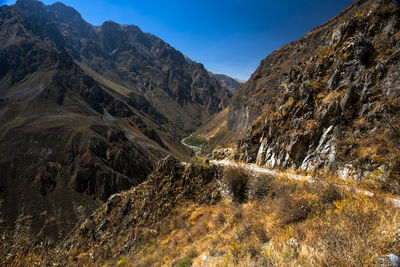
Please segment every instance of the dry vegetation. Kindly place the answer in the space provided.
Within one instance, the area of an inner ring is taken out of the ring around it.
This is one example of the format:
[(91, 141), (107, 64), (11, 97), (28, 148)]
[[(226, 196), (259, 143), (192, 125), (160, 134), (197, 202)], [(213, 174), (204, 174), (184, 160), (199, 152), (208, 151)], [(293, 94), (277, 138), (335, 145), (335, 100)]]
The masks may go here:
[[(146, 248), (143, 253), (132, 255), (124, 260), (144, 266), (149, 263), (153, 263), (171, 265), (175, 263), (183, 264), (191, 262), (195, 265), (226, 266), (256, 266), (373, 266), (380, 255), (400, 252), (396, 234), (398, 230), (399, 214), (397, 209), (382, 199), (364, 196), (341, 191), (335, 187), (321, 184), (298, 183), (281, 177), (264, 176), (251, 179), (242, 169), (230, 168), (225, 175), (227, 186), (232, 192), (233, 200), (225, 200), (214, 206), (184, 206), (176, 211), (180, 222), (170, 234), (161, 237), (151, 246)], [(240, 204), (247, 197), (249, 202)], [(242, 192), (247, 192), (248, 196), (244, 196)], [(247, 190), (242, 190), (245, 183)]]
[(32, 219), (30, 215), (22, 218), (18, 219), (15, 230), (11, 231), (3, 231), (0, 237), (1, 238), (0, 245), (0, 266), (18, 266), (22, 267), (27, 266), (63, 266), (67, 265), (68, 261), (62, 248), (53, 243), (44, 242), (37, 236), (33, 236), (28, 222)]
[[(130, 266), (197, 266), (202, 265), (213, 266), (374, 266), (379, 256), (400, 253), (399, 238), (398, 233), (400, 218), (399, 212), (393, 205), (378, 197), (371, 198), (363, 195), (346, 192), (326, 183), (312, 183), (289, 180), (283, 177), (265, 176), (255, 177), (248, 174), (245, 170), (236, 167), (227, 169), (223, 178), (232, 200), (226, 199), (214, 205), (197, 205), (190, 202), (183, 203), (172, 211), (166, 220), (158, 238), (148, 240), (136, 254), (120, 255), (118, 261), (108, 262), (109, 265)], [(62, 264), (66, 262), (67, 256), (60, 247), (54, 247), (33, 243), (24, 233), (17, 236), (3, 236), (1, 247), (1, 265), (12, 265), (16, 266)], [(94, 264), (90, 258), (78, 259), (79, 264)]]

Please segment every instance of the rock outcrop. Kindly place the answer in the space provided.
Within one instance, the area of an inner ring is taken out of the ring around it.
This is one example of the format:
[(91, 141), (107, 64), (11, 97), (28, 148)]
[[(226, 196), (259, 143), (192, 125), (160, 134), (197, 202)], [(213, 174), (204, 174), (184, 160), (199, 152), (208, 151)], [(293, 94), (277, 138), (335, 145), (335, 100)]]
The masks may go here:
[(349, 8), (325, 24), (315, 29), (302, 38), (275, 51), (264, 60), (248, 82), (235, 95), (229, 111), (228, 127), (246, 136), (239, 142), (239, 159), (273, 168), (291, 168), (312, 171), (323, 170), (358, 179), (370, 179), (383, 188), (396, 192), (400, 189), (398, 181), (400, 148), (398, 142), (400, 125), (399, 116), (399, 75), (400, 31), (399, 14), (392, 1), (356, 1)]
[(66, 247), (70, 249), (70, 255), (78, 255), (83, 251), (89, 252), (97, 262), (114, 258), (118, 259), (119, 255), (138, 252), (142, 244), (168, 231), (169, 224), (168, 219), (176, 216), (170, 212), (177, 206), (189, 201), (199, 204), (213, 204), (220, 200), (221, 196), (217, 179), (221, 171), (215, 166), (206, 164), (192, 163), (184, 165), (172, 156), (160, 160), (155, 170), (144, 183), (125, 192), (111, 196), (107, 202), (84, 222), (67, 243)]

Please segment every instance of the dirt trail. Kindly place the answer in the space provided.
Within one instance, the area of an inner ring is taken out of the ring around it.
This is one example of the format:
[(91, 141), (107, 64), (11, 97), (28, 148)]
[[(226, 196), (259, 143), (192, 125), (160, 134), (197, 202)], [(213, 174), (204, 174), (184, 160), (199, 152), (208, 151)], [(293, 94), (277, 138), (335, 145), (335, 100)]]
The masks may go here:
[[(237, 162), (226, 160), (210, 160), (210, 164), (222, 166), (226, 167), (230, 166), (231, 167), (239, 167), (243, 168), (247, 170), (253, 174), (263, 174), (276, 175), (285, 176), (290, 179), (302, 181), (307, 181), (312, 183), (317, 181), (316, 179), (309, 175), (307, 176), (296, 174), (283, 172), (278, 170), (274, 170), (263, 168), (255, 164)], [(355, 188), (351, 188), (347, 186), (336, 184), (332, 184), (338, 187), (349, 191), (353, 191), (358, 194), (363, 194), (370, 197), (374, 197), (376, 195), (370, 191), (357, 189)], [(384, 198), (390, 202), (391, 202), (399, 208), (400, 208), (400, 199), (389, 197)]]

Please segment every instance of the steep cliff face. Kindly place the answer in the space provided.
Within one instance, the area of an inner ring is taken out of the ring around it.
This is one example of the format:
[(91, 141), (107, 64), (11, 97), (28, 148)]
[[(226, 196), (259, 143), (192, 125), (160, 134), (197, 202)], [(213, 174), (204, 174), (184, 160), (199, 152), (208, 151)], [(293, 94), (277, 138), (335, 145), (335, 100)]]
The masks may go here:
[[(340, 175), (368, 179), (391, 190), (398, 191), (399, 155), (400, 150), (398, 142), (400, 125), (399, 115), (399, 72), (400, 34), (399, 11), (392, 1), (357, 1), (347, 9), (324, 25), (315, 29), (301, 39), (279, 49), (267, 57), (249, 80), (234, 97), (229, 113), (228, 128), (244, 133), (246, 137), (239, 143), (240, 159), (275, 168), (293, 168), (311, 171), (323, 169), (337, 172)], [(249, 126), (248, 131), (243, 131)]]
[(182, 54), (156, 36), (141, 31), (136, 25), (121, 25), (111, 21), (104, 22), (101, 26), (93, 26), (84, 21), (79, 14), (72, 8), (59, 3), (48, 6), (34, 0), (18, 0), (14, 9), (32, 21), (42, 26), (53, 41), (64, 48), (76, 60), (102, 76), (103, 80), (108, 80), (127, 89), (122, 93), (134, 103), (138, 95), (142, 96), (150, 105), (152, 109), (146, 110), (158, 123), (174, 129), (178, 134), (183, 135), (195, 129), (213, 114), (226, 107), (231, 94), (227, 89), (221, 87), (217, 80), (208, 73), (200, 63), (190, 64)]

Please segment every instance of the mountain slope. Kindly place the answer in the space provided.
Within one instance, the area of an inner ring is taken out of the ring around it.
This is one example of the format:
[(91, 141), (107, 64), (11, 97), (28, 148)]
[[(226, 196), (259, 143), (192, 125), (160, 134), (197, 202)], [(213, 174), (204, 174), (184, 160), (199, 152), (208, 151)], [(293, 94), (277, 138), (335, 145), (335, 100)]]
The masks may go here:
[(123, 93), (132, 104), (136, 104), (138, 95), (150, 104), (153, 109), (149, 112), (158, 123), (168, 128), (174, 129), (176, 133), (183, 136), (195, 129), (213, 114), (223, 109), (226, 105), (231, 95), (229, 91), (222, 88), (216, 80), (207, 73), (202, 64), (189, 64), (181, 53), (155, 36), (141, 31), (136, 25), (120, 25), (112, 21), (105, 22), (100, 26), (93, 26), (84, 21), (79, 14), (72, 8), (59, 3), (48, 6), (34, 0), (18, 0), (14, 9), (32, 21), (44, 27), (52, 40), (65, 49), (76, 60), (112, 82), (129, 89)]
[(263, 166), (286, 169), (291, 168), (309, 171), (327, 171), (343, 177), (348, 176), (370, 182), (373, 186), (399, 193), (399, 149), (398, 140), (400, 126), (399, 116), (398, 68), (399, 56), (399, 12), (393, 1), (356, 1), (348, 8), (325, 24), (313, 30), (302, 38), (278, 49), (264, 59), (249, 81), (235, 94), (230, 105), (227, 123), (227, 129), (242, 135), (236, 157), (241, 160), (258, 163)]
[(90, 213), (112, 194), (143, 182), (159, 159), (171, 153), (183, 160), (188, 160), (192, 152), (179, 142), (183, 136), (194, 129), (209, 116), (225, 106), (231, 94), (222, 89), (215, 79), (209, 77), (208, 73), (201, 64), (191, 65), (186, 63), (182, 54), (154, 36), (142, 32), (135, 26), (119, 25), (113, 22), (106, 22), (100, 27), (95, 27), (85, 22), (75, 10), (60, 3), (48, 6), (34, 0), (20, 0), (13, 6), (1, 6), (0, 11), (0, 125), (0, 205), (1, 227), (12, 227), (21, 218), (31, 218), (23, 223), (31, 227), (33, 234), (41, 233), (39, 238), (58, 239), (65, 235), (81, 218)]
[(151, 151), (127, 138), (122, 129), (115, 121), (129, 118), (132, 122), (135, 117), (133, 110), (123, 102), (114, 98), (86, 74), (35, 25), (30, 23), (7, 7), (2, 7), (0, 11), (1, 31), (0, 35), (2, 40), (0, 57), (2, 66), (0, 93), (1, 100), (0, 119), (2, 127), (0, 131), (1, 177), (0, 181), (2, 204), (2, 225), (12, 225), (18, 217), (33, 215), (32, 229), (38, 230), (45, 225), (46, 218), (38, 215), (46, 210), (47, 218), (56, 218), (44, 228), (44, 233), (56, 238), (66, 233), (79, 219), (76, 209), (82, 205), (90, 212), (100, 204), (87, 194), (79, 194), (84, 192), (103, 200), (107, 199), (109, 195), (141, 182), (152, 169), (153, 161), (168, 153), (160, 148)]
[(227, 89), (233, 94), (241, 87), (244, 83), (230, 77), (226, 75), (222, 74), (213, 74), (213, 75), (218, 81), (221, 85), (223, 87)]

